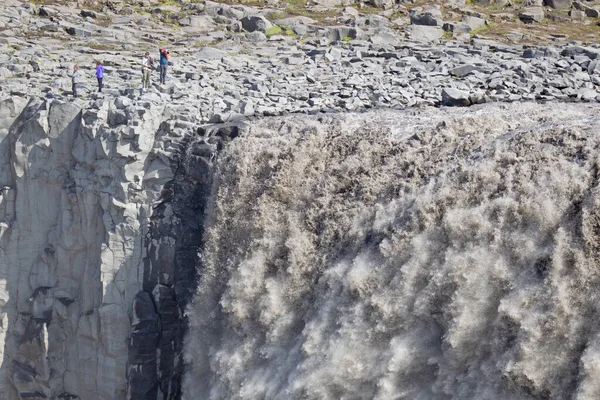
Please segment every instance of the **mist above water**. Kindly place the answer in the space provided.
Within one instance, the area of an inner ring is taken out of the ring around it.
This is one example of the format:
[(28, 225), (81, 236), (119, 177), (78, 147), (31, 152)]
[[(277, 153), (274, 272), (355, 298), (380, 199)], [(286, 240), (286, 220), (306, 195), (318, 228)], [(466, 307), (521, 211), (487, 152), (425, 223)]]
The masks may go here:
[(554, 104), (512, 104), (463, 109), (424, 109), (408, 111), (377, 111), (359, 114), (274, 118), (255, 121), (247, 134), (231, 142), (219, 161), (195, 300), (188, 311), (190, 325), (185, 352), (189, 369), (184, 386), (185, 399), (496, 399), (600, 399), (600, 270), (599, 266), (600, 202), (598, 185), (600, 132), (597, 106)]

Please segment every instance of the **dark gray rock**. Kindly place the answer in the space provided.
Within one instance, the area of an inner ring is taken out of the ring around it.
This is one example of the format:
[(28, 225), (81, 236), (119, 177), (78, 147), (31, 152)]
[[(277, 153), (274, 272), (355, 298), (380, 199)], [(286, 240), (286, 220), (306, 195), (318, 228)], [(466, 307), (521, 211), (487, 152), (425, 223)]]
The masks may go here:
[(538, 22), (542, 21), (545, 17), (544, 9), (540, 7), (532, 7), (528, 8), (522, 10), (518, 15), (519, 19), (525, 23), (529, 23)]
[(559, 9), (567, 9), (571, 8), (572, 2), (572, 0), (544, 0), (544, 5), (552, 8)]
[(443, 22), (441, 12), (439, 14), (430, 12), (414, 12), (410, 14), (410, 20), (411, 24), (415, 25), (434, 26), (442, 26)]
[(467, 33), (471, 31), (472, 29), (470, 26), (462, 22), (448, 22), (443, 25), (443, 30), (446, 31), (456, 33)]
[(83, 37), (87, 37), (92, 36), (92, 33), (89, 31), (82, 29), (74, 27), (69, 27), (67, 30), (68, 33), (73, 36)]
[(264, 17), (260, 16), (248, 16), (241, 19), (240, 21), (242, 24), (243, 29), (249, 32), (259, 31), (263, 33), (274, 25)]
[(158, 391), (158, 380), (156, 364), (157, 362), (157, 348), (160, 336), (160, 320), (151, 297), (149, 293), (142, 291), (135, 295), (133, 303), (133, 314), (132, 329), (129, 348), (130, 378), (130, 383), (131, 397), (138, 399), (147, 399), (156, 398)]
[(81, 10), (80, 15), (85, 18), (88, 17), (93, 18), (93, 19), (97, 18), (97, 14), (93, 11), (89, 10)]

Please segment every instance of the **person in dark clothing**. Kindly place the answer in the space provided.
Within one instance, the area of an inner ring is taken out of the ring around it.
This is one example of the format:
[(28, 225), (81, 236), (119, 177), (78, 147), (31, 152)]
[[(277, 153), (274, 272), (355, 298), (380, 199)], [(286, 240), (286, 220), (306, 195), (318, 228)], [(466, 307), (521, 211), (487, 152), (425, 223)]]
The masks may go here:
[(96, 66), (96, 75), (98, 82), (98, 92), (102, 92), (103, 85), (104, 69), (102, 61), (97, 61)]
[(169, 62), (169, 52), (165, 48), (161, 48), (159, 49), (160, 57), (159, 65), (160, 75), (160, 81), (161, 85), (166, 83), (166, 79), (167, 69)]

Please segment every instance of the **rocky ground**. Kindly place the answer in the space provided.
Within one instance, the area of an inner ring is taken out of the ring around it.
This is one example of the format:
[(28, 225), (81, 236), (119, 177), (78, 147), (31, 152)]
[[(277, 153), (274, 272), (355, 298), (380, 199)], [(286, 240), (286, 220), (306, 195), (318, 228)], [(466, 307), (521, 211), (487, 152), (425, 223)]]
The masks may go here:
[[(88, 89), (77, 102), (101, 102), (112, 97), (126, 97), (125, 105), (138, 100), (164, 102), (177, 114), (198, 122), (221, 122), (255, 116), (354, 110), (382, 107), (398, 108), (419, 105), (466, 105), (486, 102), (528, 100), (535, 101), (596, 101), (598, 94), (597, 59), (600, 49), (584, 42), (558, 42), (535, 46), (506, 43), (511, 40), (565, 39), (566, 35), (526, 36), (527, 29), (536, 24), (556, 29), (561, 23), (548, 25), (549, 18), (526, 25), (523, 15), (532, 9), (508, 5), (499, 13), (481, 13), (481, 4), (452, 4), (413, 6), (383, 3), (378, 5), (388, 9), (376, 12), (369, 6), (364, 13), (353, 7), (314, 6), (303, 13), (289, 5), (277, 8), (222, 4), (210, 2), (180, 4), (171, 1), (154, 5), (148, 2), (121, 3), (113, 1), (85, 5), (38, 4), (9, 0), (0, 11), (0, 41), (3, 51), (0, 57), (0, 88), (5, 95), (70, 99), (70, 75), (73, 64), (80, 64), (85, 76), (84, 84)], [(169, 47), (172, 62), (166, 86), (157, 85), (158, 73), (153, 74), (153, 89), (142, 95), (139, 62), (144, 50), (151, 50), (156, 57), (158, 46)], [(102, 60), (106, 68), (104, 94), (95, 94), (94, 60)], [(569, 2), (570, 11), (539, 7), (533, 9), (575, 16), (579, 9), (595, 10), (592, 6)], [(570, 22), (574, 32), (583, 27), (589, 28), (593, 38), (599, 29), (589, 16), (582, 22)], [(502, 37), (483, 34), (519, 23), (520, 33), (508, 32)], [(511, 20), (504, 25), (493, 21), (500, 18)], [(501, 6), (495, 3), (486, 10), (497, 10)]]

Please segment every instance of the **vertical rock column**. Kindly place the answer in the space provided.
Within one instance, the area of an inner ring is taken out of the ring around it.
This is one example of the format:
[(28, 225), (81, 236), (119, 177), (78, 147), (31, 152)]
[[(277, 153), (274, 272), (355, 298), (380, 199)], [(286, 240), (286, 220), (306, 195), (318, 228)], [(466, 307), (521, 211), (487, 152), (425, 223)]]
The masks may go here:
[(130, 371), (130, 398), (140, 400), (169, 399), (181, 399), (181, 383), (183, 371), (183, 340), (187, 325), (184, 312), (195, 291), (196, 271), (204, 226), (205, 210), (213, 184), (213, 160), (225, 141), (235, 138), (239, 133), (240, 127), (235, 125), (213, 125), (185, 135), (185, 139), (179, 143), (179, 150), (173, 159), (174, 179), (165, 186), (159, 204), (154, 208), (147, 240), (147, 256), (144, 260), (144, 271), (143, 290), (136, 295), (133, 308), (134, 316), (129, 353)]
[(154, 150), (156, 134), (162, 118), (164, 104), (148, 102), (136, 104), (124, 97), (113, 101), (99, 100), (89, 109), (83, 110), (74, 103), (33, 100), (27, 105), (2, 142), (2, 152), (8, 142), (8, 155), (0, 173), (9, 188), (2, 203), (5, 216), (10, 214), (14, 203), (14, 219), (2, 233), (0, 252), (0, 275), (6, 279), (3, 310), (7, 323), (1, 326), (0, 335), (5, 334), (3, 363), (0, 371), (5, 374), (3, 396), (4, 400), (61, 398), (93, 400), (125, 400), (128, 392), (128, 351), (134, 299), (143, 286), (144, 241), (154, 201), (159, 198), (165, 182), (173, 175), (155, 175), (158, 157)]

